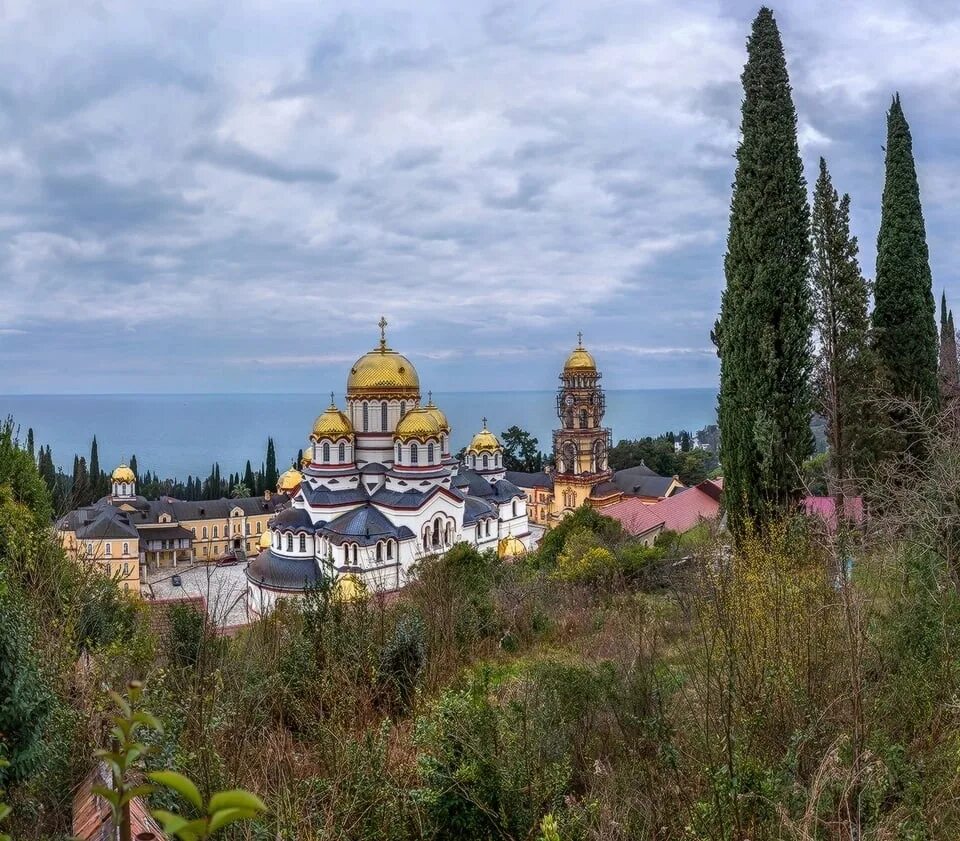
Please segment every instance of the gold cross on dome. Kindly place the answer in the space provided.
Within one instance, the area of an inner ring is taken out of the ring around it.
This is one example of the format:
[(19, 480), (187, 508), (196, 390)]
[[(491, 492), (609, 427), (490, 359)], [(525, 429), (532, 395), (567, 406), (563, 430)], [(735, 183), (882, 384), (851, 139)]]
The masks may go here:
[(331, 402), (331, 406), (335, 405), (335, 395), (333, 391), (330, 392)]
[(582, 346), (582, 335), (583, 337), (582, 331), (578, 331), (578, 346)]
[(483, 416), (482, 421), (483, 425), (483, 429), (486, 429), (487, 427), (487, 418)]
[(387, 320), (382, 316), (378, 323), (379, 328), (381, 333), (380, 342), (383, 347), (386, 343), (385, 338), (385, 330), (388, 324)]
[(432, 405), (433, 401), (432, 400), (432, 390), (428, 392), (428, 405)]

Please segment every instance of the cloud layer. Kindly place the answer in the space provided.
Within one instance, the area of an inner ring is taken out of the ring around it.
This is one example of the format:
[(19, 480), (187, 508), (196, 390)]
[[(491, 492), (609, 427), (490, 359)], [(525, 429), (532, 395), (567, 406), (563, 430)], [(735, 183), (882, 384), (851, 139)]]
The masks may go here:
[[(380, 313), (389, 317), (391, 343), (415, 360), (425, 384), (440, 390), (550, 388), (578, 329), (597, 354), (610, 387), (713, 385), (718, 371), (708, 334), (718, 309), (745, 40), (756, 7), (742, 2), (679, 4), (656, 0), (578, 3), (388, 3), (287, 2), (44, 3), (6, 3), (0, 16), (0, 288), (0, 391), (341, 391), (349, 361), (375, 343)], [(865, 274), (872, 275), (882, 175), (885, 108), (899, 89), (913, 130), (937, 287), (960, 299), (957, 241), (951, 223), (960, 188), (960, 147), (953, 141), (960, 119), (960, 13), (946, 14), (941, 3), (802, 0), (777, 11), (795, 91), (805, 163), (812, 182), (819, 155), (827, 157), (838, 188), (851, 193)]]

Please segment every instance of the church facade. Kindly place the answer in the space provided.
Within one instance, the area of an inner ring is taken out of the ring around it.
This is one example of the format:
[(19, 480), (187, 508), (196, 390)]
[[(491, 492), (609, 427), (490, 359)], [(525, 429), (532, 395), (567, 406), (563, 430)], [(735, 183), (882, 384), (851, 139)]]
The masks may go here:
[(314, 423), (300, 469), (288, 471), (281, 479), (290, 494), (290, 505), (274, 517), (260, 541), (260, 552), (247, 567), (247, 610), (251, 618), (269, 612), (278, 598), (297, 596), (324, 578), (357, 580), (370, 591), (392, 591), (404, 585), (418, 559), (445, 550), (462, 541), (503, 554), (516, 554), (529, 548), (530, 535), (525, 493), (506, 479), (501, 443), (484, 425), (467, 447), (463, 464), (450, 454), (450, 426), (442, 410), (429, 399), (423, 404), (418, 374), (410, 361), (387, 345), (383, 318), (379, 345), (358, 359), (349, 372), (344, 410), (332, 402)]

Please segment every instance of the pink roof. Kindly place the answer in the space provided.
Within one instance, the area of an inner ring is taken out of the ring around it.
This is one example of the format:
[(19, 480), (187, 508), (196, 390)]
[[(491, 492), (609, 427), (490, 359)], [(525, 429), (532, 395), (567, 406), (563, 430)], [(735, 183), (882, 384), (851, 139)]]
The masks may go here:
[(702, 520), (716, 519), (720, 510), (719, 494), (715, 483), (708, 481), (652, 504), (647, 504), (636, 498), (627, 498), (619, 502), (601, 509), (600, 513), (618, 520), (630, 534), (637, 535), (645, 533), (658, 526), (666, 530), (682, 533), (694, 528)]
[[(836, 506), (836, 498), (831, 496), (806, 496), (803, 501), (804, 510), (807, 515), (818, 517), (824, 521), (830, 531), (835, 530), (837, 525)], [(857, 525), (862, 525), (864, 521), (864, 510), (862, 496), (844, 497), (844, 507), (847, 518)]]

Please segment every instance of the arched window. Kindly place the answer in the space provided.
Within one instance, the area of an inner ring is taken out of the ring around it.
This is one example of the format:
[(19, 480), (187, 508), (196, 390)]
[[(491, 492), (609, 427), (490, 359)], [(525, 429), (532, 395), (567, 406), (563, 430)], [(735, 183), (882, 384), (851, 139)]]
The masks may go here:
[(349, 546), (344, 545), (343, 549), (344, 559), (344, 564), (349, 564)]
[(341, 442), (338, 447), (338, 460), (342, 463), (346, 461), (346, 450), (345, 443)]
[(262, 533), (262, 522), (258, 521), (256, 525), (256, 532), (258, 535)]
[(322, 446), (322, 458), (325, 463), (330, 462), (330, 446), (328, 442), (324, 442)]
[(122, 554), (126, 557), (129, 553), (129, 544), (128, 542), (124, 542), (122, 546)]
[(427, 448), (427, 459), (428, 463), (432, 464), (434, 460), (434, 443), (428, 443)]
[(401, 418), (405, 415), (406, 411), (406, 405), (405, 401), (401, 401), (400, 404), (400, 416)]
[(208, 536), (208, 530), (206, 526), (205, 525), (202, 529), (202, 536), (205, 540)]
[(369, 414), (368, 405), (365, 401), (362, 405), (362, 427), (364, 432), (369, 431)]
[(385, 400), (381, 405), (381, 431), (387, 431), (388, 427), (388, 405)]
[(410, 462), (413, 464), (417, 464), (419, 459), (418, 452), (418, 446), (415, 442), (410, 445)]
[(487, 454), (482, 455), (482, 467), (483, 469), (487, 469), (489, 465), (489, 458)]
[(393, 541), (388, 539), (386, 547), (386, 556), (389, 561), (393, 558)]
[(580, 428), (586, 429), (588, 425), (588, 410), (584, 408), (580, 410)]
[(512, 515), (515, 519), (516, 518), (518, 514), (518, 509), (517, 502), (515, 499), (512, 504)]
[(301, 533), (299, 536), (299, 550), (302, 554), (306, 552), (306, 535)]
[(492, 522), (489, 518), (486, 522), (486, 535), (488, 538), (491, 534)]
[(218, 533), (218, 526), (215, 525), (213, 528), (213, 537), (216, 538), (219, 536)]
[(276, 545), (276, 548), (279, 549), (282, 547), (282, 536), (278, 533), (277, 532), (275, 541)]
[(287, 551), (292, 553), (293, 549), (293, 535), (288, 533), (287, 538), (287, 543), (286, 547)]
[(352, 548), (353, 562), (356, 566), (358, 558), (358, 548), (355, 543)]
[(376, 560), (379, 562), (383, 560), (383, 544), (379, 541), (376, 546)]

